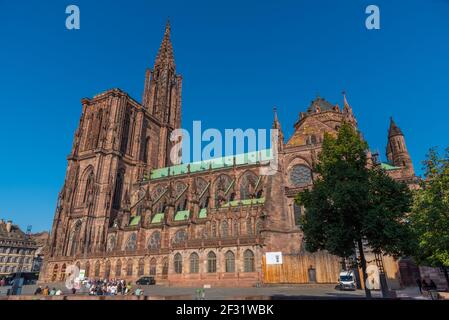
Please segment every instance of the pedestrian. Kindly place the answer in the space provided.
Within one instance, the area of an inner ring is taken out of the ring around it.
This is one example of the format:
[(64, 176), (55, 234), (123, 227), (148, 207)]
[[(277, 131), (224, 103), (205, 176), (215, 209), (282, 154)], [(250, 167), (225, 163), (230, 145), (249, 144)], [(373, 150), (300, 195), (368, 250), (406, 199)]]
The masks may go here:
[(139, 296), (143, 295), (143, 291), (140, 286), (135, 290), (134, 295)]
[(49, 295), (52, 296), (54, 296), (56, 293), (56, 289), (54, 288), (50, 291)]
[(122, 294), (122, 286), (123, 288), (121, 281), (119, 281), (117, 285), (117, 292), (118, 294)]
[(423, 280), (422, 283), (422, 288), (427, 291), (428, 289), (429, 291), (429, 286), (426, 281), (427, 280)]
[(42, 290), (43, 291), (41, 286), (38, 286), (36, 290), (35, 291), (34, 295), (38, 295), (42, 294)]
[(0, 286), (5, 286), (5, 278), (3, 277), (0, 281)]
[(44, 296), (48, 296), (49, 294), (49, 288), (47, 285), (43, 290), (43, 294)]
[(72, 294), (75, 295), (77, 290), (76, 289), (74, 286), (72, 289)]
[(418, 278), (417, 280), (416, 278), (416, 282), (418, 286), (419, 290), (419, 291), (422, 295), (422, 283), (420, 279)]
[(62, 291), (63, 290), (59, 289), (55, 292), (55, 296), (61, 296), (62, 295)]
[(430, 285), (429, 286), (431, 290), (437, 290), (437, 287), (433, 280), (430, 280)]

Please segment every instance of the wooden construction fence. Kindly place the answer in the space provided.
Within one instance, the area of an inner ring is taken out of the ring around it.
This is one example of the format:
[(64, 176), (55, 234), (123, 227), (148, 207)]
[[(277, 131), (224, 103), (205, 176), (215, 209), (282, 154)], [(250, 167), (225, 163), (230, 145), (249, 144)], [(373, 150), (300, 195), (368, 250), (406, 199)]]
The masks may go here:
[(262, 263), (264, 283), (269, 284), (296, 284), (319, 283), (338, 283), (338, 279), (341, 268), (341, 263), (340, 259), (325, 252), (318, 252), (313, 254), (308, 253), (296, 255), (291, 254), (283, 255), (283, 264), (279, 265), (266, 265), (265, 256), (264, 255)]

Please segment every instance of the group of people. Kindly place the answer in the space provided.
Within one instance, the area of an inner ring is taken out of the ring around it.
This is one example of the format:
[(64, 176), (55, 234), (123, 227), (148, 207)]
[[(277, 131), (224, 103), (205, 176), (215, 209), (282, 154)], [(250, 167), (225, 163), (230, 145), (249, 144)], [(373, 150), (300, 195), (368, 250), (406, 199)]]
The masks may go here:
[(417, 279), (416, 282), (418, 286), (420, 293), (422, 293), (424, 289), (425, 292), (426, 291), (433, 290), (437, 290), (437, 287), (433, 280), (430, 280), (430, 284), (429, 282), (428, 284), (426, 280)]
[[(140, 296), (144, 294), (144, 292), (140, 286), (139, 286), (133, 290), (131, 282), (127, 282), (124, 280), (116, 279), (106, 280), (102, 280), (84, 279), (82, 282), (82, 286), (79, 291), (95, 296), (103, 296), (126, 295), (133, 295)], [(40, 286), (35, 290), (35, 295), (53, 296), (63, 295), (62, 290), (54, 288), (50, 290), (48, 286), (44, 287)], [(72, 287), (71, 292), (72, 294), (76, 294), (78, 290)]]
[(54, 296), (58, 296), (63, 295), (63, 293), (61, 289), (52, 288), (51, 290), (47, 285), (45, 288), (42, 288), (42, 286), (39, 286), (35, 291), (35, 295)]
[(106, 280), (91, 280), (87, 279), (82, 283), (88, 291), (90, 295), (139, 295), (137, 296), (143, 295), (143, 291), (139, 285), (133, 292), (133, 288), (131, 282), (127, 282), (124, 280), (116, 279)]

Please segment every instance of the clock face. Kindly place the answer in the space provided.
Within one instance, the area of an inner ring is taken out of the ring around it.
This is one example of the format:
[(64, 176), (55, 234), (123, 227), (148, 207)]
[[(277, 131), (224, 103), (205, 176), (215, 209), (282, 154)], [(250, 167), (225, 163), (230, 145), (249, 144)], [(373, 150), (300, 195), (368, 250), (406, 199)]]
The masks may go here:
[(303, 165), (296, 165), (291, 169), (290, 174), (290, 181), (293, 186), (298, 187), (306, 186), (312, 182), (312, 174), (311, 170), (307, 167)]

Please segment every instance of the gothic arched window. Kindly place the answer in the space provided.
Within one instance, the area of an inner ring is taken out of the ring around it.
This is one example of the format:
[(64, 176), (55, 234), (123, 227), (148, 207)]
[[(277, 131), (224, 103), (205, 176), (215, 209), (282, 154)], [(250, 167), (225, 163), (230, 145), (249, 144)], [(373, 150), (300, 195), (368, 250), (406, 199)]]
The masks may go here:
[(89, 174), (87, 179), (83, 197), (83, 204), (85, 204), (87, 203), (89, 199), (88, 199), (91, 194), (93, 190), (94, 176), (93, 172), (91, 171)]
[(253, 228), (252, 219), (250, 218), (248, 218), (246, 223), (247, 231), (247, 235), (253, 235)]
[(99, 141), (101, 133), (103, 118), (103, 111), (101, 108), (95, 116), (95, 120), (92, 133), (90, 139), (91, 140), (89, 149), (93, 149), (98, 147), (100, 141)]
[(108, 239), (107, 248), (107, 252), (111, 252), (115, 249), (116, 245), (116, 238), (115, 234), (111, 234)]
[(211, 250), (208, 254), (207, 258), (208, 258), (207, 264), (208, 268), (208, 273), (216, 273), (217, 269), (217, 265), (216, 254), (213, 252)]
[(259, 218), (256, 223), (256, 235), (259, 235), (262, 229), (262, 227), (263, 225), (261, 220)]
[(235, 272), (235, 256), (233, 252), (231, 251), (227, 251), (225, 255), (225, 272), (231, 273), (229, 272)]
[(130, 127), (130, 112), (128, 108), (127, 109), (125, 113), (125, 116), (123, 124), (123, 129), (122, 133), (120, 150), (122, 154), (125, 154), (127, 152), (128, 148), (128, 144)]
[(132, 276), (133, 274), (133, 260), (131, 259), (130, 258), (127, 262), (127, 276)]
[(175, 273), (180, 274), (182, 273), (182, 257), (180, 253), (177, 253), (174, 257), (174, 265)]
[(59, 267), (56, 263), (53, 267), (53, 275), (51, 276), (51, 280), (52, 282), (56, 281), (56, 279), (58, 276), (58, 269)]
[(95, 266), (95, 277), (99, 277), (100, 275), (100, 270), (101, 266), (100, 261), (96, 261)]
[(294, 165), (290, 171), (290, 182), (293, 186), (298, 187), (302, 187), (308, 185), (312, 182), (312, 171), (307, 166), (303, 165)]
[(154, 249), (159, 249), (161, 245), (161, 233), (158, 231), (154, 231), (156, 232), (153, 232), (149, 240), (148, 244), (148, 248), (151, 249), (156, 250)]
[(85, 264), (85, 277), (88, 278), (90, 274), (90, 264), (88, 260)]
[(228, 224), (226, 220), (223, 220), (221, 224), (221, 228), (222, 230), (221, 235), (223, 238), (227, 238), (228, 236)]
[(131, 252), (136, 250), (137, 244), (137, 237), (136, 233), (132, 233), (128, 239), (125, 250)]
[(215, 220), (213, 223), (212, 221), (211, 230), (211, 236), (212, 238), (216, 238), (217, 236), (217, 228)]
[(60, 279), (58, 280), (63, 281), (64, 281), (66, 276), (66, 264), (63, 264), (61, 268)]
[(225, 175), (220, 175), (217, 179), (215, 183), (215, 207), (219, 207), (223, 204), (230, 201), (231, 198), (233, 193), (229, 190), (232, 186), (233, 181), (232, 180), (229, 176)]
[(149, 271), (150, 276), (156, 276), (157, 266), (157, 262), (155, 258), (152, 258), (150, 261), (150, 273)]
[(72, 256), (77, 254), (78, 244), (80, 235), (81, 227), (81, 221), (77, 221), (73, 229), (72, 233), (70, 237), (71, 244), (70, 251), (67, 255)]
[(190, 256), (190, 273), (198, 273), (199, 271), (199, 257), (197, 253), (192, 253)]
[(298, 204), (294, 203), (293, 206), (294, 213), (295, 225), (301, 225), (302, 209)]
[(116, 277), (120, 277), (121, 276), (122, 266), (121, 260), (119, 260), (121, 259), (117, 260), (116, 264), (115, 275)]
[(257, 177), (253, 172), (249, 171), (246, 171), (241, 178), (240, 185), (240, 198), (241, 200), (250, 199), (255, 197), (255, 190), (258, 178)]
[(138, 267), (138, 276), (140, 276), (144, 275), (144, 265), (145, 263), (143, 258), (141, 258), (140, 260), (139, 258)]
[(150, 144), (151, 142), (150, 137), (147, 137), (145, 140), (144, 146), (143, 150), (142, 159), (145, 164), (148, 164), (149, 160), (149, 157), (148, 157), (150, 149)]
[(238, 237), (239, 233), (239, 221), (236, 219), (234, 219), (233, 224), (233, 231), (232, 229), (233, 235), (234, 237)]
[(161, 244), (161, 233), (158, 231), (154, 231), (156, 232), (153, 232), (149, 240), (148, 244), (148, 248), (151, 249), (155, 250), (160, 248)]
[(105, 265), (104, 277), (105, 279), (109, 279), (110, 275), (111, 267), (111, 262), (108, 260)]
[(169, 266), (169, 262), (168, 258), (164, 258), (163, 262), (162, 263), (162, 278), (166, 279), (168, 275)]
[(255, 271), (254, 262), (254, 253), (250, 250), (249, 249), (244, 252), (244, 272), (253, 272)]
[(124, 178), (124, 171), (122, 170), (120, 170), (117, 175), (116, 181), (114, 194), (113, 199), (113, 209), (120, 209), (122, 197), (123, 188)]
[(174, 238), (173, 239), (173, 244), (179, 244), (185, 242), (187, 239), (187, 234), (185, 230), (183, 229), (176, 231)]

